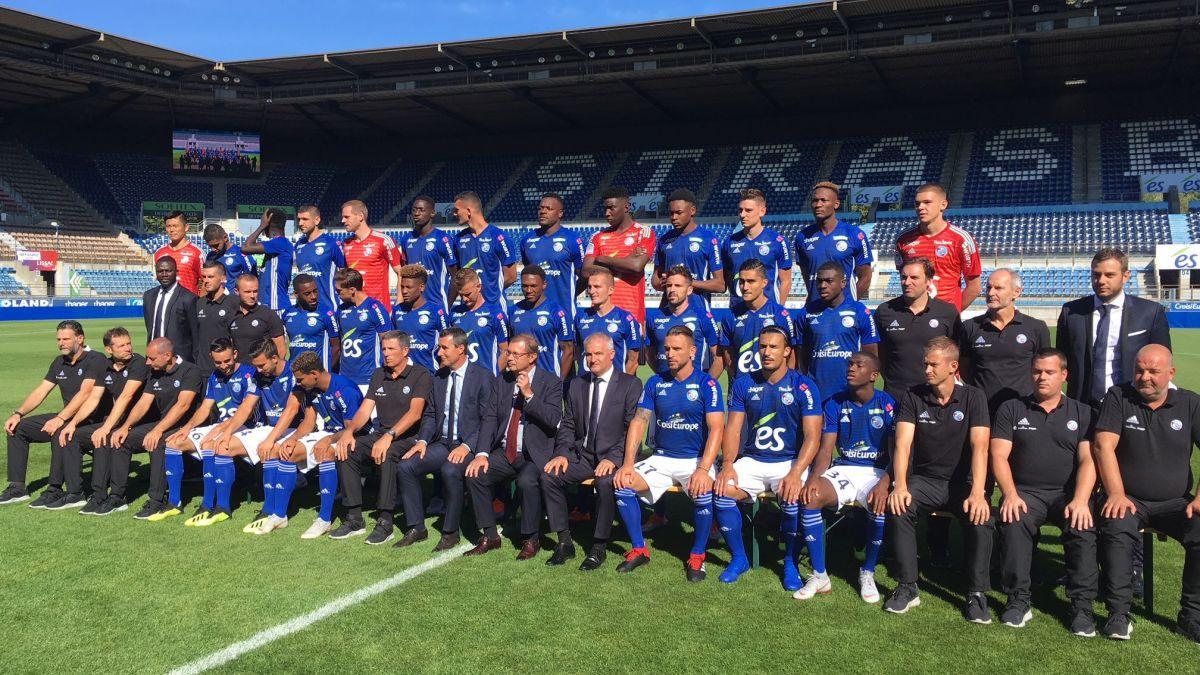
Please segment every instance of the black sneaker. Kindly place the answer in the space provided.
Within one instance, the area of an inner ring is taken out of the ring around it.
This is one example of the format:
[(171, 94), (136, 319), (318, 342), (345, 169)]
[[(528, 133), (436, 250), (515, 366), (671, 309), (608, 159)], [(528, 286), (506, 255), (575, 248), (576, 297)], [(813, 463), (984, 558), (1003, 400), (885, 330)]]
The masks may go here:
[(1105, 637), (1116, 640), (1130, 640), (1133, 630), (1133, 621), (1128, 613), (1111, 615), (1103, 627), (1102, 631)]
[(885, 611), (892, 613), (901, 614), (905, 613), (910, 609), (914, 607), (919, 606), (921, 602), (916, 583), (903, 583), (898, 585), (884, 605)]
[(49, 510), (58, 510), (79, 509), (88, 503), (85, 497), (82, 493), (66, 493), (60, 495), (58, 499), (45, 507)]
[(1032, 613), (1027, 603), (1019, 601), (1010, 601), (1001, 614), (1000, 621), (1006, 626), (1014, 628), (1024, 628), (1032, 618)]
[(330, 539), (344, 539), (365, 534), (366, 532), (364, 523), (360, 521), (349, 521), (343, 520), (338, 527), (329, 534)]
[(28, 508), (41, 509), (46, 509), (64, 495), (60, 489), (55, 487), (48, 487), (40, 495), (28, 504)]
[(84, 507), (79, 512), (80, 514), (87, 515), (96, 515), (99, 509), (106, 499), (107, 495), (96, 491), (88, 500)]
[(991, 624), (992, 619), (988, 607), (986, 596), (982, 593), (978, 592), (973, 592), (968, 594), (964, 610), (964, 615), (967, 620), (974, 623), (985, 625)]
[(1176, 630), (1179, 634), (1200, 645), (1200, 620), (1189, 620), (1178, 623)]
[(1081, 637), (1095, 637), (1096, 633), (1095, 622), (1093, 613), (1090, 607), (1081, 607), (1074, 610), (1069, 629), (1073, 635)]
[(105, 516), (112, 513), (126, 511), (128, 506), (124, 499), (113, 495), (109, 495), (96, 511), (94, 515), (101, 516)]
[(29, 499), (29, 495), (24, 487), (13, 484), (9, 484), (3, 492), (0, 492), (0, 505), (16, 503), (22, 502)]
[(148, 520), (150, 516), (154, 515), (164, 508), (163, 504), (153, 500), (151, 500), (146, 502), (142, 508), (135, 514), (134, 518), (140, 520)]
[(371, 545), (381, 545), (391, 540), (394, 535), (394, 526), (377, 523), (370, 535), (366, 538), (365, 543)]

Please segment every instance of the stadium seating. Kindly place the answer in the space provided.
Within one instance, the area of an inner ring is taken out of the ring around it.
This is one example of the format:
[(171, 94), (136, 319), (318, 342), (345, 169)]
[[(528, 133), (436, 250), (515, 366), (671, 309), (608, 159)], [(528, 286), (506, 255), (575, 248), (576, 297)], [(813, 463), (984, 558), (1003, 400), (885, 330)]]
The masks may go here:
[(59, 234), (43, 229), (21, 229), (9, 227), (5, 230), (13, 236), (22, 247), (31, 250), (56, 250), (60, 261), (102, 264), (119, 264), (148, 265), (149, 259), (124, 241), (113, 235), (87, 234), (65, 231)]
[[(151, 255), (169, 241), (165, 234), (145, 234), (130, 236), (143, 250)], [(189, 233), (187, 236), (188, 240), (199, 248), (203, 254), (207, 255), (210, 251), (201, 234), (197, 233)], [(245, 242), (246, 236), (237, 232), (229, 234), (230, 241), (234, 244), (239, 246)], [(340, 235), (335, 229), (335, 237)]]
[(0, 167), (3, 171), (2, 177), (15, 189), (37, 214), (57, 221), (65, 229), (91, 230), (107, 228), (100, 214), (92, 210), (66, 183), (56, 176), (21, 146), (11, 141), (0, 141)]
[(1101, 177), (1103, 197), (1106, 201), (1135, 201), (1140, 199), (1139, 177), (1143, 175), (1166, 172), (1200, 172), (1200, 121), (1195, 119), (1178, 118), (1162, 120), (1111, 122), (1101, 126)]
[[(683, 148), (679, 149), (650, 150), (630, 153), (610, 184), (625, 187), (634, 195), (645, 194), (666, 196), (675, 189), (684, 188), (699, 192), (707, 176), (717, 152), (717, 148)], [(603, 206), (599, 203), (589, 215), (593, 217), (603, 217)]]
[(831, 173), (831, 180), (843, 187), (842, 201), (847, 204), (851, 187), (881, 187), (903, 185), (902, 204), (913, 204), (916, 187), (927, 182), (941, 180), (948, 142), (948, 134), (913, 134), (904, 135), (850, 139), (843, 142)]
[(615, 159), (615, 155), (608, 153), (586, 153), (578, 154), (536, 157), (525, 172), (503, 199), (488, 215), (491, 220), (502, 222), (535, 222), (541, 195), (546, 192), (555, 192), (563, 198), (566, 220), (575, 219)]
[(144, 271), (80, 269), (76, 272), (89, 287), (99, 295), (128, 296), (139, 296), (146, 290), (156, 285), (153, 273), (148, 270)]
[(15, 268), (11, 267), (0, 267), (0, 295), (5, 295), (9, 296), (18, 295), (29, 295), (29, 289), (15, 277)]
[(1200, 204), (1194, 202), (1187, 216), (1188, 218), (1189, 240), (1193, 243), (1200, 243)]
[(97, 156), (96, 164), (125, 216), (125, 223), (141, 224), (141, 202), (146, 201), (170, 201), (203, 203), (208, 208), (214, 208), (212, 183), (205, 181), (177, 181), (171, 173), (168, 158), (149, 155), (121, 154), (105, 154)]
[(316, 202), (326, 191), (335, 169), (325, 166), (294, 164), (276, 164), (269, 169), (263, 182), (230, 182), (227, 187), (227, 201), (230, 208), (241, 205), (297, 206), (304, 203)]
[(438, 203), (452, 202), (455, 195), (468, 190), (476, 192), (486, 205), (512, 176), (524, 159), (517, 157), (463, 158), (450, 161), (436, 173), (422, 191), (430, 196)]
[(32, 149), (33, 154), (49, 169), (65, 182), (106, 218), (113, 223), (123, 225), (132, 225), (137, 223), (126, 221), (126, 217), (97, 168), (91, 155), (65, 153), (43, 149)]
[[(430, 172), (434, 165), (431, 163), (407, 160), (402, 162), (366, 197), (370, 222), (383, 224), (384, 219), (417, 184), (420, 180)], [(360, 192), (368, 186), (361, 185)]]
[(9, 214), (22, 215), (29, 212), (23, 205), (16, 201), (15, 197), (0, 189), (0, 212)]
[(1012, 129), (976, 131), (963, 194), (963, 206), (1070, 204), (1072, 193), (1072, 129), (1067, 126), (1039, 126)]
[(330, 179), (324, 193), (316, 202), (321, 212), (324, 226), (328, 228), (340, 221), (340, 207), (346, 201), (357, 198), (382, 174), (386, 167), (378, 166), (370, 166), (339, 170)]
[(714, 217), (736, 215), (740, 190), (751, 185), (762, 189), (766, 195), (769, 213), (802, 213), (809, 210), (809, 189), (817, 179), (816, 175), (825, 149), (825, 142), (785, 143), (740, 146), (733, 149), (703, 208), (703, 215)]
[[(1062, 298), (1083, 296), (1092, 293), (1090, 278), (1090, 268), (1085, 260), (1082, 265), (1077, 267), (1024, 267), (1020, 269), (1023, 286), (1023, 296), (1030, 298), (1045, 297)], [(900, 295), (899, 276), (893, 273), (888, 280), (885, 292), (888, 298)], [(1143, 291), (1138, 274), (1133, 274), (1125, 290), (1139, 296)], [(985, 267), (983, 273), (984, 280), (993, 270)]]

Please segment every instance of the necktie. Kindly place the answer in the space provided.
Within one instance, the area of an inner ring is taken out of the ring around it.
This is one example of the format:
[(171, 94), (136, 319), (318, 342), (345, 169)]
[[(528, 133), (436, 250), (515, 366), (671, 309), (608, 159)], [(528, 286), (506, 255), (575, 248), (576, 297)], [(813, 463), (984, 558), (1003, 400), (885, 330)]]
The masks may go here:
[[(1092, 347), (1092, 365), (1093, 371), (1091, 393), (1092, 401), (1100, 401), (1106, 393), (1106, 368), (1108, 364), (1107, 347), (1109, 338), (1110, 316), (1111, 305), (1103, 304), (1098, 309), (1100, 316), (1095, 333), (1095, 337)], [(1117, 363), (1113, 363), (1114, 382), (1116, 378)]]
[(596, 438), (596, 432), (598, 425), (598, 419), (600, 408), (600, 386), (602, 379), (597, 377), (593, 379), (587, 431), (586, 448), (591, 455), (595, 456)]
[(506, 434), (505, 455), (510, 464), (516, 461), (518, 449), (518, 434), (522, 416), (523, 396), (518, 392), (513, 399), (512, 412), (509, 422)]
[(448, 412), (446, 418), (447, 428), (446, 432), (452, 449), (457, 446), (458, 433), (457, 432), (457, 404), (456, 400), (457, 396), (457, 372), (450, 372), (450, 384), (448, 408)]
[(165, 337), (164, 333), (163, 318), (163, 311), (165, 308), (167, 292), (166, 288), (160, 287), (155, 304), (153, 312), (152, 331), (151, 339)]

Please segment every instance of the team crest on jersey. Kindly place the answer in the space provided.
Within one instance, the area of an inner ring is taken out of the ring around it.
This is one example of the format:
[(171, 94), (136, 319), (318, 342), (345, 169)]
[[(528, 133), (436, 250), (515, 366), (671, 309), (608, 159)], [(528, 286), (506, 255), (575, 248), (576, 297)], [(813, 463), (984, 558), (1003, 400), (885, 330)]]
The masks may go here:
[(939, 321), (936, 319), (930, 319), (928, 323), (931, 328), (935, 328), (939, 325)]
[(686, 391), (686, 396), (688, 400), (694, 402), (699, 399), (699, 392), (695, 389)]
[(1176, 431), (1180, 431), (1183, 426), (1181, 420), (1177, 419), (1173, 419), (1170, 423), (1171, 428)]
[(418, 323), (422, 325), (428, 324), (430, 320), (429, 316), (425, 314), (421, 314), (418, 318)]
[(689, 250), (692, 252), (698, 252), (700, 249), (700, 243), (693, 241), (689, 245)]
[(608, 323), (607, 328), (608, 332), (612, 333), (616, 333), (618, 330), (618, 325), (615, 323)]
[(628, 246), (633, 245), (634, 241), (633, 237), (626, 237), (624, 240), (624, 245)]
[(361, 321), (366, 321), (368, 317), (368, 312), (365, 310), (360, 310), (358, 313), (360, 322)]
[(369, 244), (365, 245), (363, 249), (364, 255), (369, 256), (374, 255), (374, 245)]
[(880, 429), (883, 427), (884, 423), (882, 418), (877, 416), (871, 418), (871, 423), (872, 427), (876, 429)]
[(487, 318), (485, 317), (479, 317), (477, 320), (477, 325), (480, 327), (485, 327), (487, 324)]
[(221, 309), (218, 313), (218, 316), (223, 317), (226, 315), (226, 311), (225, 309)]
[(192, 259), (190, 255), (182, 255), (181, 258), (181, 263), (186, 265), (186, 264), (190, 263), (191, 259)]
[(543, 326), (547, 325), (548, 321), (548, 320), (546, 316), (538, 316), (537, 321), (538, 326)]
[(259, 321), (257, 319), (253, 319), (251, 323), (252, 327), (256, 327), (259, 325)]
[(173, 385), (176, 388), (180, 388), (181, 385), (180, 380), (174, 380)]
[(402, 392), (402, 393), (408, 395), (411, 391), (411, 387), (407, 385), (403, 387)]
[(836, 250), (840, 252), (845, 252), (848, 248), (848, 243), (844, 241), (837, 241), (835, 245)]
[(432, 241), (427, 241), (425, 244), (425, 249), (428, 251), (433, 251), (435, 248), (435, 243)]
[(759, 255), (765, 256), (769, 254), (770, 250), (769, 246), (763, 243), (758, 249)]
[(490, 243), (485, 242), (480, 245), (480, 247), (481, 251), (485, 253), (489, 252), (491, 249)]
[(794, 397), (792, 393), (788, 392), (782, 394), (781, 398), (781, 402), (785, 405), (790, 405), (794, 403)]
[(949, 253), (949, 247), (942, 245), (940, 245), (936, 248), (935, 253), (937, 257), (946, 257)]
[(561, 252), (564, 248), (563, 244), (561, 242), (555, 241), (552, 248), (556, 252)]
[(1018, 334), (1015, 341), (1019, 344), (1025, 344), (1029, 338), (1024, 334)]
[(850, 316), (844, 316), (841, 321), (842, 325), (847, 328), (853, 327), (855, 323), (854, 318)]
[(323, 244), (317, 244), (314, 248), (315, 254), (319, 256), (323, 255), (325, 250)]
[(964, 413), (961, 411), (955, 411), (952, 416), (956, 422), (960, 422), (964, 420)]
[(307, 322), (309, 326), (315, 327), (317, 325), (318, 321), (316, 317), (311, 316), (307, 318)]
[(241, 382), (235, 381), (231, 383), (231, 390), (236, 393), (240, 392), (242, 387)]
[(1069, 420), (1066, 425), (1067, 429), (1071, 431), (1076, 431), (1078, 428), (1078, 422), (1075, 420)]

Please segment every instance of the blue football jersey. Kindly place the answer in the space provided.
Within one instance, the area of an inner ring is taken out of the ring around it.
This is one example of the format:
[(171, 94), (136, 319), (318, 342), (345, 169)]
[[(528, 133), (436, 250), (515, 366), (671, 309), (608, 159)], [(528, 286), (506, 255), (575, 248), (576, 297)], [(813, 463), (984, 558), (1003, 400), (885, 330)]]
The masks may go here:
[(583, 264), (585, 246), (582, 238), (577, 232), (563, 228), (552, 234), (543, 234), (539, 228), (525, 235), (520, 244), (520, 252), (523, 265), (536, 265), (542, 268), (547, 276), (546, 298), (565, 310), (572, 326), (576, 312), (576, 291), (577, 275)]
[[(658, 241), (654, 256), (655, 269), (665, 271), (671, 267), (682, 264), (690, 270), (696, 280), (707, 280), (712, 278), (716, 272), (724, 269), (720, 243), (716, 236), (706, 228), (697, 226), (690, 234), (683, 234), (673, 228), (661, 237)], [(709, 308), (709, 292), (695, 292), (695, 296), (702, 299)]]
[(510, 317), (511, 335), (523, 333), (533, 335), (541, 345), (536, 366), (561, 377), (565, 374), (561, 372), (561, 342), (573, 342), (575, 338), (573, 322), (564, 309), (548, 298), (537, 306), (531, 308), (525, 300), (514, 304)]
[(410, 308), (403, 304), (396, 305), (391, 318), (395, 329), (403, 331), (410, 336), (410, 358), (412, 362), (433, 371), (437, 369), (437, 343), (440, 332), (450, 326), (448, 314), (441, 305), (427, 300), (420, 308)]
[(655, 374), (647, 381), (639, 407), (650, 411), (655, 419), (654, 450), (656, 454), (677, 458), (697, 458), (702, 455), (708, 435), (706, 415), (712, 412), (724, 412), (723, 396), (720, 385), (706, 373), (694, 370), (689, 377), (681, 381)]
[(809, 374), (816, 382), (823, 395), (827, 398), (846, 389), (847, 369), (851, 355), (865, 345), (879, 343), (876, 327), (868, 309), (861, 303), (846, 297), (841, 305), (835, 308), (830, 308), (811, 303), (799, 311), (796, 321), (801, 332), (802, 348), (810, 357)]
[(892, 440), (894, 436), (896, 403), (892, 397), (884, 391), (877, 390), (869, 403), (861, 405), (847, 392), (839, 392), (827, 400), (824, 406), (824, 418), (823, 433), (837, 433), (837, 453), (831, 466), (868, 466), (882, 469), (888, 467)]
[(396, 238), (396, 243), (402, 249), (407, 264), (419, 264), (426, 269), (428, 276), (424, 296), (427, 302), (445, 308), (449, 303), (448, 295), (451, 283), (449, 268), (458, 265), (456, 250), (449, 233), (435, 228), (428, 235), (418, 236), (412, 231), (402, 232)]
[(825, 235), (818, 224), (812, 224), (804, 228), (797, 234), (795, 243), (796, 253), (796, 262), (800, 267), (809, 297), (816, 297), (815, 286), (815, 274), (821, 265), (832, 260), (842, 265), (847, 279), (846, 293), (853, 298), (857, 291), (855, 281), (854, 269), (859, 266), (872, 264), (872, 254), (869, 241), (865, 234), (858, 226), (839, 220), (835, 228), (829, 235)]
[(339, 367), (339, 372), (355, 383), (361, 385), (369, 384), (373, 371), (383, 363), (379, 337), (383, 333), (393, 328), (383, 303), (374, 298), (368, 296), (361, 305), (343, 303), (336, 313), (337, 321), (342, 337), (342, 348)]
[[(277, 376), (265, 376), (257, 372), (252, 380), (252, 389), (249, 393), (259, 397), (257, 424), (274, 426), (279, 420), (296, 384), (294, 375), (289, 365), (285, 365), (283, 372)], [(293, 419), (292, 426), (297, 426), (302, 416), (298, 415)]]
[(800, 343), (799, 335), (790, 310), (769, 299), (759, 310), (754, 310), (741, 300), (735, 300), (731, 305), (729, 314), (723, 319), (719, 339), (720, 346), (730, 348), (735, 354), (735, 375), (743, 375), (760, 370), (762, 366), (759, 350), (759, 335), (762, 329), (771, 326), (779, 326), (788, 334), (788, 344), (795, 346)]
[(214, 408), (218, 415), (218, 421), (223, 422), (232, 416), (248, 392), (254, 389), (253, 380), (257, 370), (249, 364), (241, 364), (236, 370), (227, 377), (215, 370), (209, 376), (206, 390), (205, 398), (214, 401)]
[(486, 302), (476, 309), (470, 309), (461, 303), (452, 308), (450, 316), (450, 325), (460, 327), (468, 335), (468, 354), (470, 362), (475, 363), (486, 369), (494, 375), (500, 374), (497, 361), (500, 345), (508, 342), (507, 316), (498, 304)]
[(294, 257), (294, 248), (292, 242), (282, 235), (261, 242), (265, 251), (263, 264), (260, 274), (260, 285), (259, 302), (277, 311), (288, 308), (291, 303), (289, 293)]
[(296, 272), (313, 276), (317, 282), (319, 299), (318, 307), (334, 311), (340, 303), (334, 281), (334, 275), (337, 269), (347, 267), (341, 244), (326, 231), (314, 240), (310, 241), (307, 236), (302, 236), (294, 246), (294, 265)]
[(507, 302), (504, 296), (503, 268), (517, 263), (517, 253), (502, 230), (489, 224), (477, 238), (468, 226), (457, 234), (455, 251), (461, 269), (469, 268), (477, 270), (480, 275), (485, 302), (498, 304), (502, 311), (507, 311)]
[(338, 374), (331, 374), (330, 385), (326, 391), (322, 392), (315, 388), (304, 392), (306, 404), (312, 406), (323, 423), (322, 429), (326, 432), (331, 433), (343, 430), (348, 422), (355, 416), (364, 399), (363, 395), (355, 383)]
[(744, 412), (745, 420), (742, 432), (742, 455), (764, 462), (782, 462), (795, 460), (804, 441), (802, 417), (822, 415), (819, 391), (811, 379), (790, 368), (787, 373), (778, 383), (772, 384), (763, 375), (761, 371), (738, 377), (731, 388), (729, 408), (731, 412)]
[(773, 229), (765, 227), (755, 239), (749, 238), (743, 229), (732, 234), (722, 243), (722, 258), (728, 280), (728, 289), (735, 303), (740, 297), (740, 289), (738, 285), (738, 270), (745, 261), (751, 259), (760, 260), (765, 266), (767, 284), (765, 294), (772, 300), (779, 301), (779, 271), (791, 270), (793, 266), (790, 246), (785, 237)]
[(613, 340), (616, 354), (614, 361), (617, 368), (623, 370), (628, 353), (638, 351), (643, 345), (643, 338), (639, 324), (635, 317), (625, 310), (614, 306), (607, 314), (599, 315), (595, 307), (588, 308), (577, 315), (575, 322), (577, 365), (578, 372), (582, 372), (586, 369), (584, 344), (587, 338), (594, 333), (601, 332), (608, 334)]
[[(236, 287), (237, 278), (244, 274), (257, 274), (257, 266), (253, 258), (243, 253), (240, 246), (232, 245), (223, 253), (218, 255), (215, 251), (210, 251), (206, 257), (206, 261), (219, 260), (226, 269), (226, 290), (237, 298)], [(262, 302), (261, 289), (260, 290), (260, 303)]]
[(719, 344), (719, 335), (720, 331), (715, 318), (710, 311), (695, 308), (688, 306), (680, 315), (664, 313), (647, 321), (647, 342), (653, 360), (651, 364), (656, 373), (665, 374), (668, 370), (667, 361), (664, 349), (667, 332), (675, 326), (684, 325), (693, 330), (696, 352), (693, 365), (696, 370), (706, 370), (711, 366), (710, 349)]
[(330, 369), (332, 356), (329, 340), (340, 339), (340, 333), (336, 319), (332, 311), (320, 309), (309, 311), (296, 304), (283, 311), (282, 318), (289, 343), (289, 366), (298, 355), (307, 351), (315, 352), (320, 358), (324, 368)]

